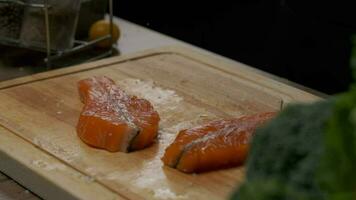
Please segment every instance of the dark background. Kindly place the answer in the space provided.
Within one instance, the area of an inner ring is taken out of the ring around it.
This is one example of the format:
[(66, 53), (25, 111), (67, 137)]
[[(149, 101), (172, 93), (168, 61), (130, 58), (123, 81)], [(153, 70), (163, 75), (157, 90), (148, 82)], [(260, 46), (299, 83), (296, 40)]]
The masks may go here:
[(329, 94), (345, 91), (351, 81), (351, 73), (349, 67), (351, 45), (350, 36), (356, 31), (356, 9), (353, 4), (346, 1), (334, 1), (330, 3), (318, 0), (236, 0), (232, 2), (223, 0), (210, 2), (197, 0), (163, 1), (164, 0), (152, 1), (123, 0), (114, 2), (115, 15), (190, 43), (255, 67)]

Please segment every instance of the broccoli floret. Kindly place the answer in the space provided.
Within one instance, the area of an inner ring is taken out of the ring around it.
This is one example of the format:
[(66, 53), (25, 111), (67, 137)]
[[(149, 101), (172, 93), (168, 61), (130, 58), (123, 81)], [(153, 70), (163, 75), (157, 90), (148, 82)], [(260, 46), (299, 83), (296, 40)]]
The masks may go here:
[(267, 125), (257, 130), (252, 143), (247, 164), (247, 172), (246, 181), (233, 196), (232, 199), (241, 200), (315, 200), (356, 200), (356, 89), (354, 85), (349, 92), (336, 96), (331, 99), (310, 104), (301, 104), (289, 106)]
[(292, 187), (283, 183), (280, 181), (273, 179), (264, 180), (260, 179), (250, 181), (242, 186), (239, 190), (239, 193), (236, 193), (233, 199), (237, 199), (260, 200), (268, 199), (279, 200), (286, 200), (284, 199), (293, 200), (308, 200), (308, 195), (297, 191)]
[(322, 189), (326, 192), (328, 200), (337, 200), (356, 199), (356, 88), (354, 87), (347, 93), (345, 93), (338, 96), (333, 109), (333, 113), (329, 121), (328, 126), (325, 132), (324, 142), (325, 144), (325, 151), (322, 157), (318, 171), (317, 178)]
[[(333, 100), (314, 103), (309, 105), (304, 104), (292, 105), (288, 107), (283, 111), (272, 121), (257, 131), (252, 142), (247, 165), (247, 181), (233, 197), (233, 199), (253, 199), (256, 192), (261, 194), (258, 199), (297, 199), (325, 199), (324, 193), (320, 189), (319, 185), (316, 179), (317, 166), (324, 151), (323, 135), (325, 127), (332, 112)], [(274, 184), (271, 185), (271, 179)], [(279, 195), (277, 198), (273, 195)], [(253, 191), (254, 189), (255, 193), (249, 191)]]

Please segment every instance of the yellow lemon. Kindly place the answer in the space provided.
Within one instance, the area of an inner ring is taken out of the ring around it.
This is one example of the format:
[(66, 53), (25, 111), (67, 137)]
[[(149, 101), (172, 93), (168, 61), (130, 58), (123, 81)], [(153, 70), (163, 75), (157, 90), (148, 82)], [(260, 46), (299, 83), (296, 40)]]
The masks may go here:
[[(89, 34), (89, 38), (90, 40), (94, 40), (104, 36), (110, 34), (110, 22), (109, 22), (105, 20), (100, 20), (96, 22), (90, 27)], [(120, 36), (120, 30), (117, 25), (113, 23), (113, 27), (112, 31), (113, 37), (112, 42), (115, 43), (117, 42)], [(96, 44), (96, 46), (103, 48), (107, 48), (111, 46), (112, 44), (110, 39), (107, 39)]]

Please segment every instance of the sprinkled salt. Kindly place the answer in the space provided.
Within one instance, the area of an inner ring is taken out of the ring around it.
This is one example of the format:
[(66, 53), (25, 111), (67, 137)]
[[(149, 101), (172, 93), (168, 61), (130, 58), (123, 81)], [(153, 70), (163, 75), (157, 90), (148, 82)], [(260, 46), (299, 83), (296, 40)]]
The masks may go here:
[(154, 198), (157, 199), (168, 200), (183, 199), (187, 199), (187, 196), (183, 195), (177, 195), (169, 189), (167, 188), (165, 189), (160, 189), (154, 190)]
[(154, 107), (160, 107), (164, 105), (171, 104), (176, 104), (182, 101), (184, 99), (183, 98), (176, 94), (174, 90), (164, 89), (155, 85), (153, 81), (144, 81), (136, 79), (123, 79), (125, 80), (118, 81), (119, 85), (126, 91), (138, 96), (146, 99), (152, 103)]

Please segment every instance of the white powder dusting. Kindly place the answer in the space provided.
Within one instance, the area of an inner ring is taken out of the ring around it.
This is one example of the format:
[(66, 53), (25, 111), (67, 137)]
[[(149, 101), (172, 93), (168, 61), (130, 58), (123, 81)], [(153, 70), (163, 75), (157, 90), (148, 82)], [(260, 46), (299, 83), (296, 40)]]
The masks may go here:
[(31, 160), (31, 165), (35, 166), (42, 169), (46, 171), (55, 171), (53, 170), (61, 171), (65, 171), (65, 173), (69, 173), (72, 177), (75, 177), (87, 183), (91, 183), (95, 181), (95, 178), (92, 176), (87, 176), (75, 171), (67, 170), (69, 168), (65, 165), (60, 163), (52, 163), (52, 164), (46, 161), (42, 160), (33, 160), (32, 162)]
[(205, 118), (209, 117), (209, 115), (207, 114), (202, 113), (204, 114), (199, 114), (200, 119), (201, 118)]
[(33, 165), (40, 168), (45, 170), (47, 171), (58, 170), (62, 170), (60, 171), (66, 170), (67, 167), (63, 164), (59, 163), (51, 164), (45, 161), (41, 160), (34, 160), (30, 163)]
[(173, 107), (183, 100), (183, 98), (176, 94), (176, 92), (172, 90), (166, 89), (164, 89), (155, 85), (153, 81), (144, 81), (137, 79), (123, 79), (125, 80), (118, 81), (118, 84), (127, 92), (140, 97), (146, 99), (152, 103), (154, 107), (158, 109), (162, 107), (168, 106), (168, 105)]
[(167, 200), (180, 199), (187, 199), (187, 196), (183, 195), (177, 195), (170, 190), (168, 189), (156, 189), (158, 190), (154, 190), (154, 198), (157, 199)]
[[(159, 181), (165, 178), (165, 176), (161, 170), (162, 166), (162, 163), (157, 159), (153, 159), (155, 160), (145, 162), (143, 165), (143, 169), (139, 172), (139, 176), (133, 182), (135, 185), (141, 188), (145, 188), (149, 187), (153, 185), (156, 183), (161, 182)], [(151, 175), (155, 174), (154, 175), (154, 176)]]
[(85, 175), (81, 177), (82, 180), (88, 183), (91, 183), (95, 181), (95, 178), (91, 176), (85, 176)]
[(181, 122), (180, 122), (168, 128), (165, 128), (164, 131), (169, 134), (177, 134), (179, 131), (193, 127), (193, 123), (190, 121), (183, 121)]
[[(163, 127), (166, 125), (171, 126), (176, 130), (168, 130), (168, 133), (172, 131), (175, 133), (182, 129), (186, 128), (190, 128), (192, 124), (196, 124), (200, 122), (215, 117), (212, 113), (204, 109), (199, 108), (184, 101), (183, 97), (179, 96), (175, 91), (157, 86), (154, 82), (149, 80), (145, 80), (133, 79), (129, 78), (129, 79), (118, 80), (116, 81), (120, 87), (128, 93), (146, 99), (151, 102), (154, 107), (158, 112), (161, 117), (160, 125)], [(177, 121), (179, 124), (175, 125)], [(188, 109), (191, 112), (187, 112)]]
[(181, 195), (177, 194), (171, 189), (171, 185), (167, 181), (166, 175), (162, 169), (163, 165), (162, 161), (160, 159), (163, 155), (166, 148), (175, 138), (175, 134), (169, 133), (162, 130), (161, 129), (158, 140), (159, 144), (159, 150), (154, 157), (148, 160), (144, 161), (142, 165), (142, 169), (136, 174), (136, 176), (131, 179), (131, 184), (132, 184), (141, 189), (150, 191), (153, 195), (154, 199), (166, 200), (173, 199), (188, 199), (186, 195)]
[(94, 167), (89, 167), (85, 169), (85, 172), (89, 174), (91, 176), (95, 176), (99, 173), (98, 170)]
[(109, 180), (119, 180), (122, 175), (122, 173), (120, 172), (114, 172), (107, 174), (104, 178), (104, 179)]
[(162, 162), (157, 158), (161, 156), (163, 151), (160, 151), (157, 156), (156, 158), (151, 161), (145, 162), (144, 165), (143, 169), (139, 174), (136, 179), (133, 179), (133, 184), (138, 187), (145, 190), (148, 190), (153, 193), (154, 200), (155, 199), (166, 200), (187, 199), (187, 196), (183, 195), (179, 195), (170, 189), (170, 185), (166, 183), (166, 177), (162, 169)]
[(40, 146), (40, 142), (38, 138), (36, 136), (33, 140), (33, 142), (36, 146)]
[(52, 136), (46, 135), (48, 136), (37, 136), (33, 138), (33, 143), (37, 146), (45, 150), (59, 158), (62, 159), (67, 162), (70, 163), (77, 159), (80, 155), (80, 147), (72, 145), (67, 147), (61, 146), (57, 144), (61, 144), (61, 142), (55, 142), (60, 139), (64, 140), (62, 139), (64, 138), (58, 138), (61, 136), (50, 135)]
[(162, 132), (161, 130), (158, 136), (159, 146), (160, 146), (159, 149), (159, 153), (160, 155), (158, 156), (163, 156), (163, 154), (166, 148), (169, 145), (173, 142), (176, 136), (177, 135), (172, 133), (174, 132), (167, 132), (162, 130)]

